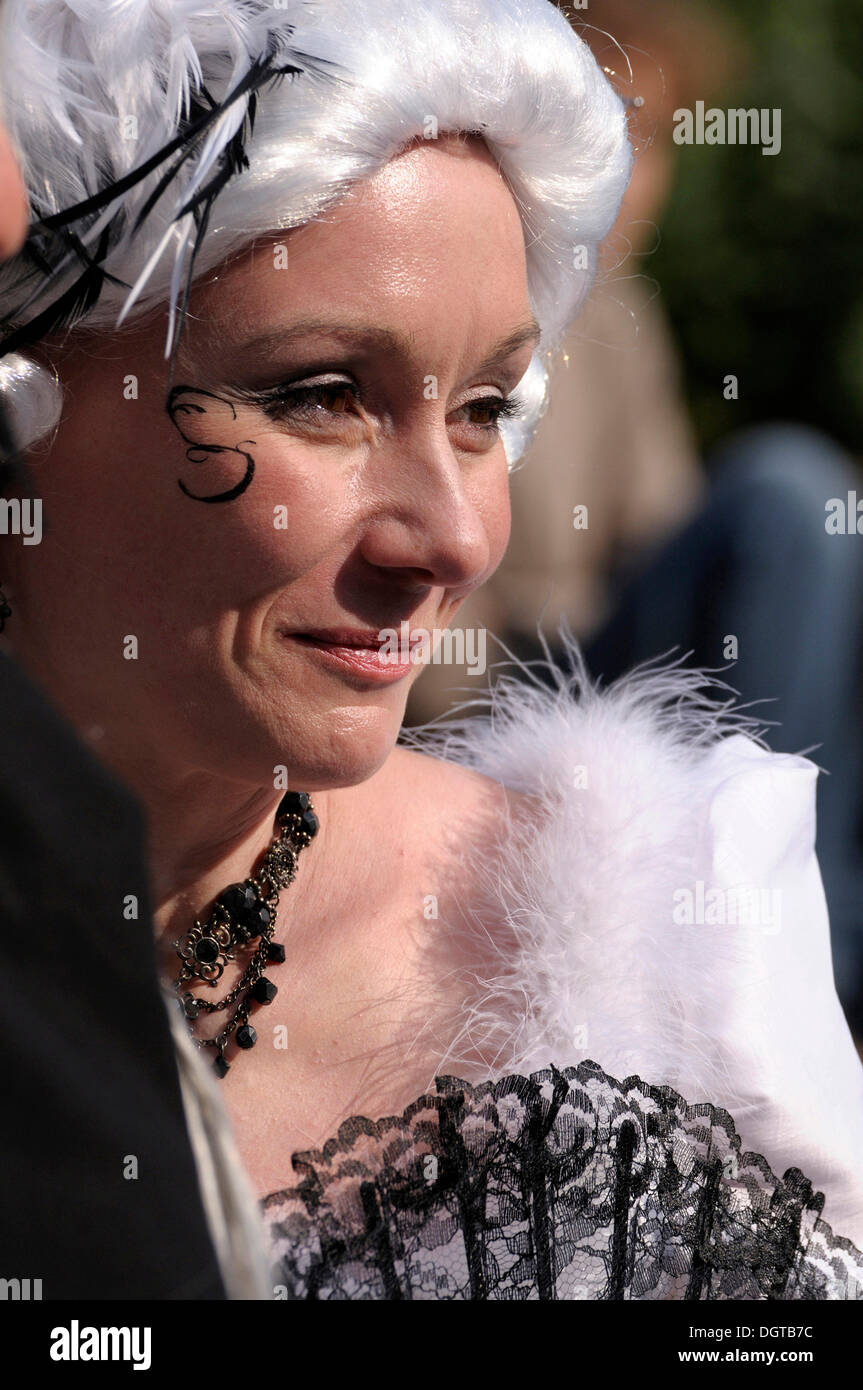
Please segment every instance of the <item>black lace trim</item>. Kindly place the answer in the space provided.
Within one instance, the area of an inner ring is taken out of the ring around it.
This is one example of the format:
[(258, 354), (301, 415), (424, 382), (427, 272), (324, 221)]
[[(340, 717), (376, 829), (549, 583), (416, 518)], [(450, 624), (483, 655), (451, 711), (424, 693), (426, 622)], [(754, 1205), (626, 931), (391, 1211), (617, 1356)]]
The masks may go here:
[(398, 1117), (348, 1119), (323, 1149), (293, 1155), (298, 1185), (267, 1197), (262, 1204), (272, 1240), (276, 1294), (290, 1299), (437, 1299), (520, 1300), (593, 1299), (778, 1300), (863, 1298), (863, 1256), (851, 1241), (835, 1236), (821, 1217), (825, 1199), (796, 1167), (777, 1178), (763, 1157), (742, 1150), (729, 1112), (707, 1103), (691, 1106), (669, 1087), (649, 1085), (636, 1076), (619, 1082), (588, 1061), (574, 1067), (511, 1076), (474, 1086), (447, 1075), (436, 1078), (437, 1093), (420, 1097)]

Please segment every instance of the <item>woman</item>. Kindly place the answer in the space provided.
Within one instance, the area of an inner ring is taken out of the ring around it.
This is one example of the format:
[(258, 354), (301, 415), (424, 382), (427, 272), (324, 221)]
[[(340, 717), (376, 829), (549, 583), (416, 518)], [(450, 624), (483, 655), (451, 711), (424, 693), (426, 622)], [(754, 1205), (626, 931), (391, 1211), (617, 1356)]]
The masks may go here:
[[(624, 106), (564, 20), (546, 0), (450, 0), (404, 7), (394, 0), (322, 0), (296, 24), (256, 0), (201, 7), (141, 3), (108, 20), (95, 4), (7, 4), (2, 85), (38, 222), (1, 283), (7, 394), (39, 485), (45, 533), (3, 540), (2, 568), (12, 651), (146, 806), (162, 972), (218, 1077), (246, 1171), (267, 1215), (279, 1294), (295, 1297), (850, 1297), (860, 1284), (862, 1075), (836, 1002), (810, 821), (813, 768), (802, 759), (772, 757), (742, 733), (747, 721), (698, 702), (690, 676), (659, 670), (603, 696), (560, 674), (558, 692), (502, 684), (493, 721), (428, 736), (424, 751), (396, 746), (408, 686), (467, 596), (496, 568), (508, 539), (507, 477), (540, 413), (548, 355), (582, 302), (630, 172)], [(200, 1070), (182, 1062), (199, 1093), (214, 1105)]]

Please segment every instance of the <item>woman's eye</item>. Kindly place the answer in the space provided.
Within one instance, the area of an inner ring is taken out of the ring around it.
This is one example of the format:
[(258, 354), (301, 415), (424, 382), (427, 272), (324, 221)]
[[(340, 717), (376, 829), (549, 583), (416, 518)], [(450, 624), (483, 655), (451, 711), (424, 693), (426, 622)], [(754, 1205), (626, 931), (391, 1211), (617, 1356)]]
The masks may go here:
[(523, 403), (515, 396), (503, 397), (495, 396), (472, 400), (459, 407), (454, 416), (463, 418), (458, 423), (463, 422), (489, 433), (497, 434), (500, 420), (504, 418), (518, 417), (524, 410)]
[[(336, 428), (360, 424), (363, 418), (361, 389), (354, 381), (342, 379), (280, 384), (255, 393), (250, 399), (274, 421), (293, 422), (305, 427)], [(481, 397), (468, 401), (449, 414), (447, 422), (461, 434), (467, 448), (480, 444), (485, 448), (498, 437), (500, 420), (505, 417), (519, 416), (524, 410), (523, 402), (514, 395)]]
[(359, 390), (353, 383), (348, 381), (284, 384), (259, 393), (256, 403), (273, 419), (299, 418), (322, 423), (330, 416), (351, 416), (356, 414), (352, 409), (359, 401)]
[(460, 409), (468, 412), (470, 419), (470, 423), (487, 428), (492, 428), (496, 426), (504, 408), (505, 402), (502, 398), (489, 398), (469, 402)]

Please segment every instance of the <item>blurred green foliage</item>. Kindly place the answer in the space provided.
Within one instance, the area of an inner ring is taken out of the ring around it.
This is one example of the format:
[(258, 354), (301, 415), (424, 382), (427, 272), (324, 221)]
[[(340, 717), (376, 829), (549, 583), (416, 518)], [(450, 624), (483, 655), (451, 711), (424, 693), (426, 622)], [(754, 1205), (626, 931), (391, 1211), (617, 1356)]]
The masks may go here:
[[(682, 146), (658, 251), (643, 262), (642, 271), (658, 280), (683, 356), (688, 395), (701, 441), (706, 446), (736, 426), (767, 419), (796, 419), (820, 426), (863, 456), (863, 258), (860, 221), (863, 203), (863, 0), (716, 0), (711, 8), (731, 14), (749, 48), (746, 70), (727, 89), (710, 97), (707, 106), (779, 108), (782, 114), (782, 148), (777, 156), (764, 156), (758, 146)], [(732, 372), (739, 377), (740, 401), (723, 400), (722, 379)]]

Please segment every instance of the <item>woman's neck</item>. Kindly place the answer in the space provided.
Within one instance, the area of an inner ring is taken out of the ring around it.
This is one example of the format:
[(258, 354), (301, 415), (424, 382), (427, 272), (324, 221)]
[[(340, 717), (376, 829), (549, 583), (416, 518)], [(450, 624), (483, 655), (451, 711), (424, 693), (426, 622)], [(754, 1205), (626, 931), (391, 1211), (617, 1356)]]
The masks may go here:
[[(226, 887), (255, 873), (276, 832), (275, 815), (284, 792), (271, 788), (251, 789), (225, 784), (209, 777), (194, 776), (175, 788), (137, 788), (146, 808), (148, 825), (148, 849), (154, 907), (153, 918), (161, 964), (169, 971), (176, 964), (172, 943), (186, 932)], [(315, 807), (321, 816), (321, 830), (314, 842), (316, 860), (325, 849), (329, 816), (322, 813), (333, 793), (316, 792)], [(303, 891), (309, 877), (300, 870), (289, 890), (293, 904), (307, 894)]]

